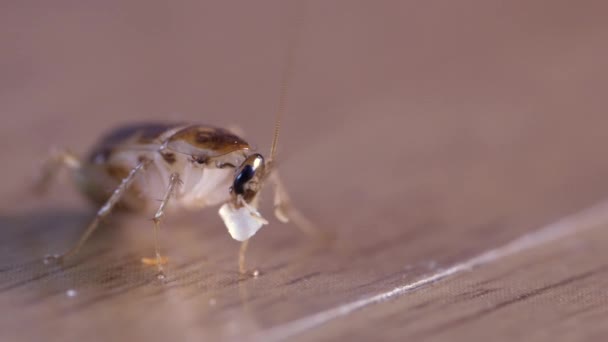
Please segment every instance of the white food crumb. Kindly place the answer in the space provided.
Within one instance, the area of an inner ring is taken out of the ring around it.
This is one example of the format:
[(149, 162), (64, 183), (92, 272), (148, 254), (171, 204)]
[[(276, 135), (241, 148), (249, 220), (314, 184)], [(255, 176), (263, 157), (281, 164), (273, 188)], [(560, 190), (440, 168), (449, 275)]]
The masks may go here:
[(252, 236), (264, 225), (269, 223), (253, 208), (248, 206), (236, 208), (230, 203), (226, 203), (220, 208), (219, 213), (223, 220), (232, 238), (238, 241), (243, 241), (247, 240)]

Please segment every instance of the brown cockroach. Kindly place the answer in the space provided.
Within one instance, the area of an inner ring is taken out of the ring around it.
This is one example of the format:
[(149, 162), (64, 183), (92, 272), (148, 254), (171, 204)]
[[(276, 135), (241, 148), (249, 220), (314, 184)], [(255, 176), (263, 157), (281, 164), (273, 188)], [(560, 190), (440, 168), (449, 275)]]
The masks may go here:
[(306, 232), (312, 232), (314, 228), (292, 205), (277, 172), (275, 160), (291, 60), (291, 48), (282, 87), (271, 150), (268, 159), (254, 151), (249, 143), (230, 130), (199, 124), (142, 123), (120, 127), (104, 136), (85, 158), (81, 159), (67, 150), (59, 150), (52, 154), (43, 167), (42, 176), (37, 184), (38, 189), (44, 191), (59, 170), (65, 168), (72, 170), (73, 179), (83, 193), (101, 206), (96, 215), (75, 245), (65, 253), (46, 256), (45, 262), (58, 261), (75, 254), (83, 245), (99, 225), (100, 221), (110, 214), (117, 206), (134, 211), (156, 210), (153, 220), (155, 247), (155, 257), (142, 259), (143, 263), (157, 266), (160, 278), (164, 277), (163, 266), (168, 260), (161, 255), (158, 235), (162, 219), (169, 209), (190, 209), (198, 210), (206, 207), (220, 205), (219, 213), (232, 238), (242, 242), (239, 255), (239, 271), (246, 274), (245, 253), (249, 239), (267, 222), (258, 211), (259, 193), (270, 182), (274, 187), (275, 216), (282, 222), (293, 221)]

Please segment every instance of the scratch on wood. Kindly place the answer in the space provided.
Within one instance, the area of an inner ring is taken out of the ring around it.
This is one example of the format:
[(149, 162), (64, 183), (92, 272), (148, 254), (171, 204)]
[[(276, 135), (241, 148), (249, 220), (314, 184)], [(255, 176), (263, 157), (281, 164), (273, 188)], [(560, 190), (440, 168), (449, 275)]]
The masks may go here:
[(252, 336), (252, 340), (274, 341), (284, 340), (335, 319), (346, 316), (365, 307), (399, 297), (425, 286), (460, 273), (545, 244), (579, 232), (592, 229), (608, 222), (608, 200), (594, 206), (564, 218), (514, 240), (500, 247), (485, 252), (471, 259), (422, 278), (416, 281), (399, 286), (389, 291), (341, 305), (270, 329)]

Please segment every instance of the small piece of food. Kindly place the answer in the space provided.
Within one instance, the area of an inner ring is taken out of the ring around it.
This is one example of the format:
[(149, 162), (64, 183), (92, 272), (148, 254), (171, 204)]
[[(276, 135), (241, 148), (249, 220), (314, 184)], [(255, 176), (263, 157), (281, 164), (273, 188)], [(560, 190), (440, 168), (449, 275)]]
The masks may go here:
[(244, 206), (237, 209), (231, 203), (227, 203), (222, 205), (219, 211), (219, 214), (222, 218), (232, 238), (238, 241), (243, 241), (247, 240), (252, 236), (264, 225), (269, 223), (253, 208), (248, 206)]

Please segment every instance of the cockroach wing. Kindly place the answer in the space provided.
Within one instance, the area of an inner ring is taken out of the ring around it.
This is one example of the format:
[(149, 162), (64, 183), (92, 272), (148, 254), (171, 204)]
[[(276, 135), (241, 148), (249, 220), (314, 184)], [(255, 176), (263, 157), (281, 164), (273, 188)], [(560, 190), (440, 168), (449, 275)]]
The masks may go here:
[(165, 141), (164, 147), (175, 152), (186, 154), (203, 159), (212, 158), (241, 150), (246, 150), (250, 149), (250, 145), (246, 141), (227, 130), (213, 127), (198, 125), (192, 125), (184, 128), (176, 132)]

